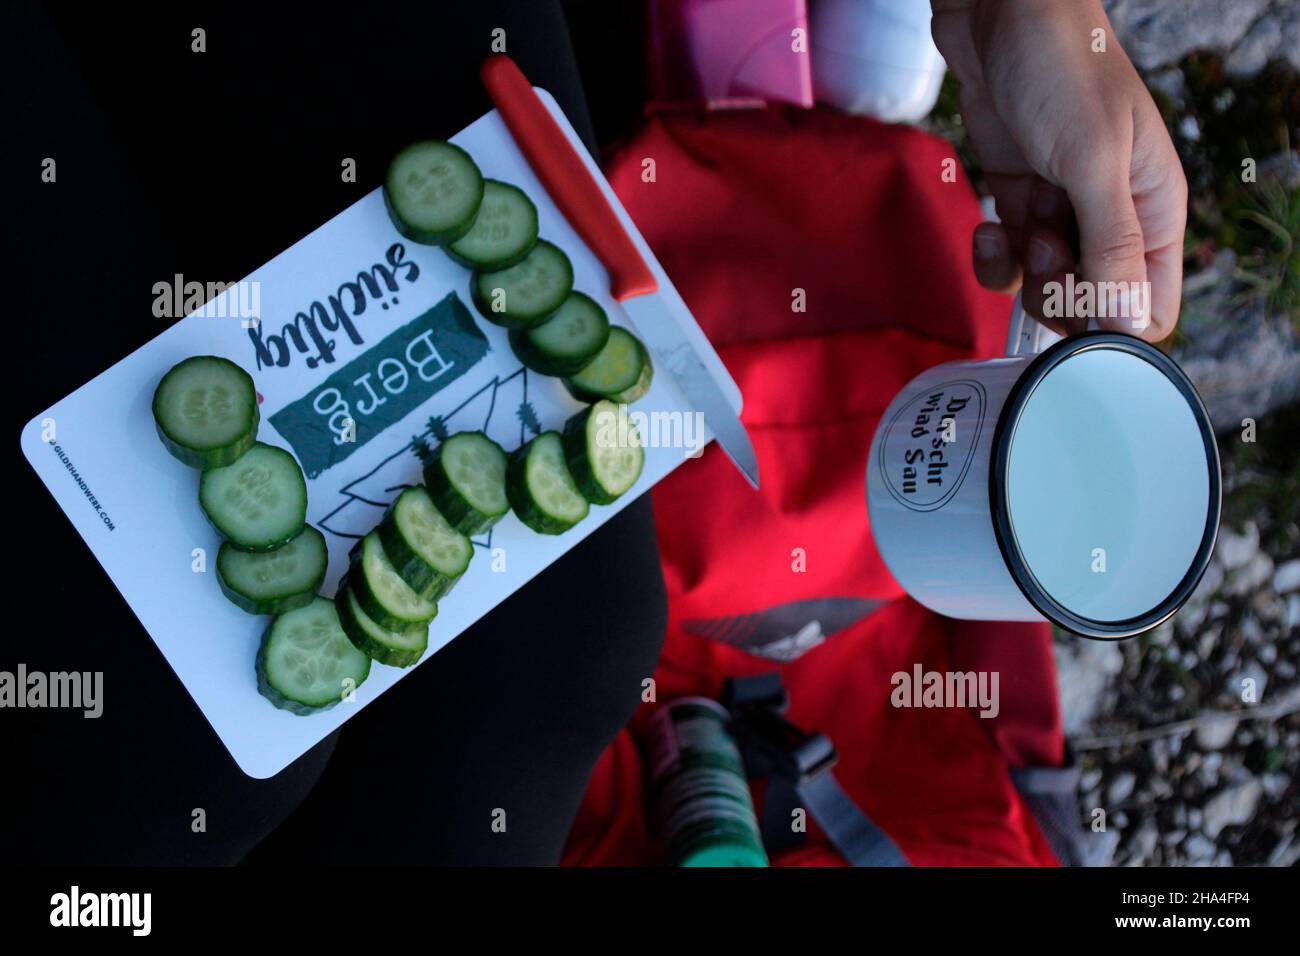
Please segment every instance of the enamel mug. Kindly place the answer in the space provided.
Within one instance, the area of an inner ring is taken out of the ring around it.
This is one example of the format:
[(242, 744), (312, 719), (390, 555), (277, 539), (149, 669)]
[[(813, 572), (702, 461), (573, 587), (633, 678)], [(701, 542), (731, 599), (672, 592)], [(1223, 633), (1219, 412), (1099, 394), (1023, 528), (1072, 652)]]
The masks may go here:
[(1142, 340), (1123, 334), (1092, 330), (1062, 339), (1024, 314), (1017, 296), (1005, 358), (948, 362), (916, 376), (891, 402), (877, 427), (868, 459), (867, 496), (872, 531), (881, 556), (899, 584), (917, 601), (943, 615), (964, 619), (1050, 622), (1073, 633), (1094, 638), (1123, 638), (1142, 633), (1170, 618), (1192, 593), (1207, 566), (1217, 535), (1221, 505), (1219, 456), (1209, 418), (1190, 380), (1168, 356)]

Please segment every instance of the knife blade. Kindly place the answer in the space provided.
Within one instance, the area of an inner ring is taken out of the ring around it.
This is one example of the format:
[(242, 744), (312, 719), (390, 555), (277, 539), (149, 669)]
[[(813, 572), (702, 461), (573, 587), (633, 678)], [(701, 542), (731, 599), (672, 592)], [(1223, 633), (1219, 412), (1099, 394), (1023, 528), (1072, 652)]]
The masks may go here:
[(608, 271), (612, 296), (620, 303), (659, 368), (671, 375), (692, 409), (700, 412), (724, 451), (755, 490), (759, 487), (758, 463), (752, 442), (717, 382), (707, 370), (658, 290), (658, 283), (586, 165), (514, 61), (504, 54), (495, 54), (483, 62), (480, 78), (519, 148), (563, 215)]

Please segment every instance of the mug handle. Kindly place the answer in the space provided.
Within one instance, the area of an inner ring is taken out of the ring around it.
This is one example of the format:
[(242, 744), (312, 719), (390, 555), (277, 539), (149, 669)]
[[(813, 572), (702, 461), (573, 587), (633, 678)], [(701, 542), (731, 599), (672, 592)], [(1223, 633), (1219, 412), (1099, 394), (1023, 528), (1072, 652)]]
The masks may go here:
[[(1022, 305), (1021, 292), (1017, 291), (1013, 301), (1006, 346), (1006, 356), (1025, 356), (1039, 353), (1064, 337), (1048, 328), (1026, 313)], [(1089, 318), (1086, 331), (1099, 331), (1100, 327), (1095, 318)]]

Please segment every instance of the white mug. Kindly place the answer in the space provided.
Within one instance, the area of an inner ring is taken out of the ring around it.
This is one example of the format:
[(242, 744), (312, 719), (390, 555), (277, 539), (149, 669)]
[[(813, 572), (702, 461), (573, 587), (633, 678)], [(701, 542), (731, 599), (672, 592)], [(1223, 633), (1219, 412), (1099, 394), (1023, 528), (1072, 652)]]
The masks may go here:
[(1017, 295), (1005, 358), (948, 362), (918, 375), (895, 397), (880, 420), (870, 451), (867, 474), (868, 509), (877, 549), (897, 581), (916, 601), (945, 616), (977, 620), (1047, 621), (1076, 634), (1096, 638), (1123, 638), (1142, 633), (1170, 618), (1192, 593), (1208, 564), (1217, 535), (1221, 505), (1219, 458), (1210, 420), (1192, 384), (1178, 366), (1158, 349), (1130, 335), (1092, 330), (1063, 339), (1024, 315)]

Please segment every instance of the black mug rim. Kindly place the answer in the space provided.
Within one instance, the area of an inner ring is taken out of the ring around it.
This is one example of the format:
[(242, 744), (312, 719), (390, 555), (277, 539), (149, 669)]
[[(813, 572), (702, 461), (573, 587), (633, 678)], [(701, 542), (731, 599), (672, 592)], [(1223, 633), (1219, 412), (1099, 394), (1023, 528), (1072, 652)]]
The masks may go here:
[[(1217, 540), (1222, 505), (1221, 466), (1211, 420), (1196, 390), (1182, 369), (1160, 350), (1138, 338), (1122, 333), (1095, 331), (1073, 335), (1055, 343), (1034, 358), (1015, 381), (1003, 404), (992, 436), (993, 452), (989, 477), (990, 511), (998, 546), (1015, 583), (1033, 607), (1054, 625), (1083, 637), (1106, 640), (1123, 639), (1146, 632), (1171, 618), (1192, 594), (1207, 569)], [(1204, 443), (1209, 474), (1209, 490), (1205, 531), (1191, 566), (1170, 594), (1144, 614), (1116, 621), (1103, 621), (1080, 616), (1052, 598), (1035, 578), (1023, 556), (1010, 521), (1006, 487), (1010, 443), (1008, 439), (1033, 391), (1049, 372), (1070, 357), (1099, 348), (1122, 351), (1143, 359), (1163, 373), (1188, 401)]]

